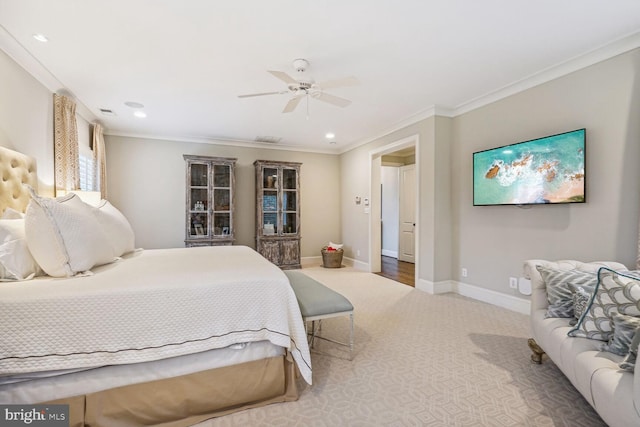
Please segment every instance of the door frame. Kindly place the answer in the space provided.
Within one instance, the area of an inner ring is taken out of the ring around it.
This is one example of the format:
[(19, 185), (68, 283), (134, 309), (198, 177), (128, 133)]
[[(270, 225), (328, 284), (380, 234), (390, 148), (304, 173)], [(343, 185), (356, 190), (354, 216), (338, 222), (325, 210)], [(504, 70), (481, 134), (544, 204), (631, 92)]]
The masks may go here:
[(381, 196), (380, 192), (381, 176), (381, 159), (383, 155), (392, 153), (399, 150), (413, 146), (415, 148), (416, 188), (416, 216), (415, 239), (415, 274), (416, 282), (419, 277), (420, 261), (419, 251), (421, 238), (420, 231), (420, 202), (419, 204), (421, 171), (420, 164), (420, 156), (419, 135), (415, 134), (408, 137), (403, 138), (390, 143), (369, 152), (370, 202), (369, 229), (369, 272), (381, 272)]

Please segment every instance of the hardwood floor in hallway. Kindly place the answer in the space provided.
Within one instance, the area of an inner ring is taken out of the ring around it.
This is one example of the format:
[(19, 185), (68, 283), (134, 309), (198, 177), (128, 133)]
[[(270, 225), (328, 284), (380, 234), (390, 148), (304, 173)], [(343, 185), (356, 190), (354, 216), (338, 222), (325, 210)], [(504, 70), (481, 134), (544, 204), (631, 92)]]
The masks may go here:
[(395, 258), (386, 256), (382, 256), (381, 267), (382, 265), (382, 271), (377, 274), (410, 286), (415, 287), (415, 264), (402, 261), (400, 261)]

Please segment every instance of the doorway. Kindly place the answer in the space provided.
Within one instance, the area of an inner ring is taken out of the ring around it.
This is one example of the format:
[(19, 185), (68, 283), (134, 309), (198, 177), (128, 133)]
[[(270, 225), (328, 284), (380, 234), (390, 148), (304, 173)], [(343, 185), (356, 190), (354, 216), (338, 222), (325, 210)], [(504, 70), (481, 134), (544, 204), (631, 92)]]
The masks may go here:
[[(418, 144), (418, 136), (416, 135), (393, 143), (371, 153), (371, 176), (372, 190), (371, 195), (370, 266), (372, 272), (414, 287), (418, 271), (419, 225), (417, 220), (419, 209), (417, 201), (419, 183)], [(372, 191), (375, 187), (379, 191)]]

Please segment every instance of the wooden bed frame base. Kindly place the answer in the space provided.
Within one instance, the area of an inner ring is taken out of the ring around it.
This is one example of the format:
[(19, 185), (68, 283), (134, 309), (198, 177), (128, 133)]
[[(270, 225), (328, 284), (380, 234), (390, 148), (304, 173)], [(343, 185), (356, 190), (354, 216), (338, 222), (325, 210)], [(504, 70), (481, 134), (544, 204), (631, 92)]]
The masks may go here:
[(111, 427), (149, 425), (168, 427), (186, 427), (208, 419), (251, 408), (263, 406), (267, 404), (298, 400), (298, 395), (295, 378), (296, 368), (291, 355), (264, 359), (232, 366), (214, 369), (178, 377), (120, 387), (89, 394), (47, 402), (51, 404), (70, 404), (70, 427), (89, 426), (93, 427), (106, 426)]

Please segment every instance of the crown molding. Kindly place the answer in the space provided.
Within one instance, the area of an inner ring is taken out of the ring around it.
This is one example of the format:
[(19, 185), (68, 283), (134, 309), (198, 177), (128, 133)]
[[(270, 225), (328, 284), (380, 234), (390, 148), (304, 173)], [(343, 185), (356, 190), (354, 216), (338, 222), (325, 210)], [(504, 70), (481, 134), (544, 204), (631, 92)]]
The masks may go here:
[(278, 143), (274, 144), (264, 143), (259, 143), (254, 141), (228, 138), (183, 137), (179, 137), (171, 135), (142, 134), (114, 131), (104, 131), (105, 136), (114, 136), (128, 138), (160, 140), (170, 142), (180, 142), (241, 147), (257, 149), (277, 150), (303, 152), (337, 155), (338, 153), (337, 149), (320, 149), (312, 147), (290, 145)]
[(640, 47), (640, 31), (639, 31), (626, 36), (606, 45), (602, 45), (586, 53), (574, 57), (536, 73), (496, 90), (461, 104), (453, 109), (453, 116), (458, 116), (510, 96), (564, 76), (587, 67), (614, 57)]
[(46, 67), (29, 53), (4, 27), (0, 25), (0, 49), (3, 51), (48, 90), (53, 93), (57, 93), (71, 96), (76, 104), (76, 112), (85, 120), (90, 123), (96, 122), (98, 120), (96, 116), (67, 89)]
[(417, 123), (428, 118), (436, 116), (449, 117), (454, 117), (454, 110), (448, 107), (439, 105), (433, 105), (411, 115), (389, 127), (372, 136), (366, 137), (349, 144), (341, 149), (338, 153), (341, 154), (352, 150), (358, 147), (374, 141), (395, 132)]

